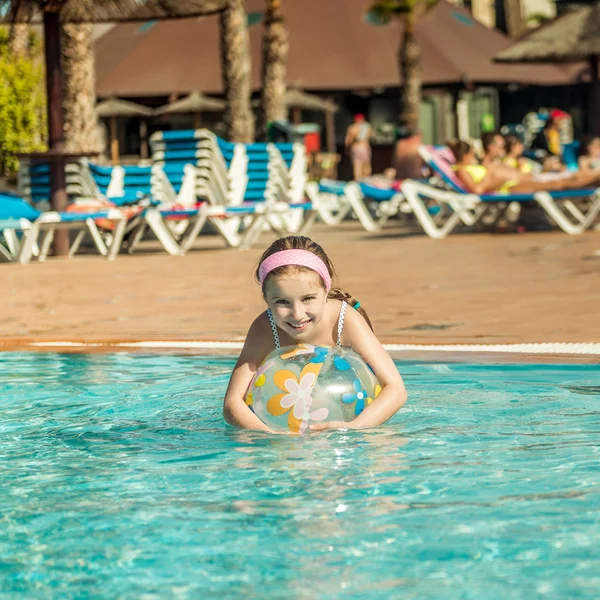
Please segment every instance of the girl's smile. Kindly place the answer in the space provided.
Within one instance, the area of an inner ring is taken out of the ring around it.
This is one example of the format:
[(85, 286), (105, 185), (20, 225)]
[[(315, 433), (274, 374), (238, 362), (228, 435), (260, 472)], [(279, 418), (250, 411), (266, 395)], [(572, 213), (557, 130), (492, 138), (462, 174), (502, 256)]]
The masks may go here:
[(276, 322), (277, 326), (294, 338), (301, 339), (309, 335), (321, 321), (324, 313), (326, 294), (319, 276), (313, 272), (300, 272), (291, 277), (273, 277), (268, 280), (265, 291), (265, 298)]

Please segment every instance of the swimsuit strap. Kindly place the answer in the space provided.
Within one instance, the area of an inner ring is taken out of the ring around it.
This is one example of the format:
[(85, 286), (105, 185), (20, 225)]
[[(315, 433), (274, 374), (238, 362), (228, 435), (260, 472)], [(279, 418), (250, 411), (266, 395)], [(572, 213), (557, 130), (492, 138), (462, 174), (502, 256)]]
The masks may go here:
[[(337, 334), (337, 346), (341, 346), (341, 338), (344, 326), (344, 322), (347, 305), (347, 301), (342, 301), (338, 323)], [(276, 350), (277, 349), (280, 349), (280, 342), (276, 324), (270, 309), (267, 309), (267, 314), (271, 327)]]
[(271, 327), (274, 341), (276, 349), (280, 349), (280, 342), (276, 324), (271, 311), (270, 309), (267, 309), (267, 314)]
[(343, 330), (344, 324), (345, 314), (347, 306), (347, 302), (344, 300), (341, 305), (339, 317), (338, 321), (337, 336), (337, 340), (336, 345), (341, 347), (341, 338)]

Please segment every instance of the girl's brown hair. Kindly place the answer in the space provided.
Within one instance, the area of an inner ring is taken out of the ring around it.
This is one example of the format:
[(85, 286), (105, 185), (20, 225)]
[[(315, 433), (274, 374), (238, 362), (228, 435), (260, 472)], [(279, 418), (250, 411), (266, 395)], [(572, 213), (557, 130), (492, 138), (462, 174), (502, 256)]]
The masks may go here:
[(460, 163), (468, 153), (472, 151), (472, 146), (468, 143), (464, 141), (460, 140), (454, 140), (447, 142), (448, 147), (449, 147), (453, 154), (457, 163)]
[(509, 153), (518, 145), (523, 143), (520, 138), (516, 135), (512, 134), (506, 134), (504, 138), (506, 146), (506, 152)]
[[(288, 236), (274, 241), (263, 254), (257, 266), (255, 275), (257, 282), (260, 283), (259, 272), (260, 264), (270, 256), (281, 251), (298, 249), (307, 251), (317, 256), (325, 264), (333, 281), (336, 276), (334, 268), (329, 258), (321, 246), (309, 238), (304, 236)], [(340, 288), (332, 287), (328, 293), (328, 298), (345, 301), (359, 312), (373, 331), (373, 327), (366, 312), (352, 296), (346, 291)], [(266, 281), (272, 276), (305, 272), (315, 272), (307, 267), (296, 265), (285, 265), (272, 270), (264, 281), (262, 290), (264, 295)], [(319, 278), (322, 284), (322, 279)]]

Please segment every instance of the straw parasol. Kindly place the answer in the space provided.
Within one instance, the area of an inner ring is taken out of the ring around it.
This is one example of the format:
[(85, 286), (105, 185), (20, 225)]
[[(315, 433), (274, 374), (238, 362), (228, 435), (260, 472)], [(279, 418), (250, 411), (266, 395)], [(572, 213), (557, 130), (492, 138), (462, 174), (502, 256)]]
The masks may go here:
[(600, 51), (600, 1), (595, 3), (571, 9), (524, 37), (513, 45), (497, 54), (494, 58), (495, 62), (566, 63), (585, 61), (589, 64), (591, 79), (590, 102), (589, 109), (593, 133), (600, 134), (600, 82), (598, 74)]
[(219, 112), (225, 110), (226, 103), (221, 100), (205, 96), (199, 92), (195, 91), (183, 98), (160, 107), (153, 112), (157, 115), (170, 114), (194, 114), (194, 126), (197, 130), (200, 126), (202, 112)]
[(296, 108), (302, 110), (309, 110), (333, 113), (337, 112), (339, 107), (332, 101), (321, 97), (304, 92), (296, 88), (288, 88), (285, 94), (284, 101), (287, 108)]
[(298, 124), (301, 120), (301, 116), (300, 111), (305, 110), (319, 111), (325, 113), (328, 150), (334, 153), (335, 149), (335, 123), (334, 114), (338, 111), (339, 107), (331, 100), (307, 93), (299, 89), (290, 87), (286, 91), (284, 99), (285, 106), (293, 111), (293, 123)]
[[(146, 0), (142, 3), (137, 0), (0, 0), (0, 23), (43, 23), (44, 31), (48, 124), (48, 152), (30, 155), (32, 160), (42, 160), (50, 163), (51, 205), (54, 210), (64, 210), (67, 202), (65, 167), (66, 160), (76, 155), (66, 153), (64, 149), (64, 119), (60, 29), (61, 23), (74, 22), (115, 22), (140, 21), (192, 17), (216, 13), (226, 6), (227, 0)], [(55, 237), (55, 255), (67, 257), (69, 249), (68, 231), (59, 231)]]
[(117, 119), (120, 117), (142, 117), (140, 124), (140, 129), (141, 151), (142, 158), (147, 158), (148, 154), (147, 149), (147, 124), (146, 119), (154, 114), (153, 110), (145, 106), (117, 98), (114, 96), (97, 104), (96, 109), (98, 116), (102, 118), (108, 118), (110, 122), (110, 137), (111, 157), (113, 164), (117, 164), (119, 160), (119, 142), (117, 132)]
[[(321, 112), (325, 113), (326, 126), (329, 149), (334, 152), (335, 147), (334, 143), (335, 137), (335, 124), (334, 115), (339, 109), (338, 105), (330, 99), (326, 99), (319, 96), (307, 93), (297, 88), (291, 87), (287, 88), (284, 98), (284, 104), (286, 108), (292, 112), (292, 121), (295, 126), (301, 123), (301, 110), (307, 110)], [(261, 103), (261, 99), (257, 99), (252, 102), (253, 107), (258, 107)]]

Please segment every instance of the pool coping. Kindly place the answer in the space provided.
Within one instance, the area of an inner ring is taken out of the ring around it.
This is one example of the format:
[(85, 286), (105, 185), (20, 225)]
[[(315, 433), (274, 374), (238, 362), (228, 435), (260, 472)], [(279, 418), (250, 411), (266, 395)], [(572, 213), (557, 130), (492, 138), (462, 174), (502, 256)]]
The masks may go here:
[[(468, 344), (383, 344), (386, 349), (395, 360), (425, 360), (451, 362), (482, 362), (577, 363), (600, 364), (600, 343), (565, 343)], [(183, 340), (128, 339), (114, 340), (43, 340), (32, 338), (0, 339), (0, 352), (30, 351), (37, 352), (82, 353), (123, 353), (201, 355), (211, 354), (228, 355), (236, 355), (242, 347), (243, 341)]]

